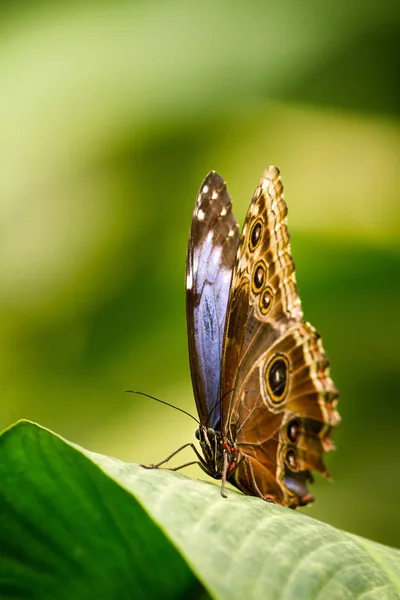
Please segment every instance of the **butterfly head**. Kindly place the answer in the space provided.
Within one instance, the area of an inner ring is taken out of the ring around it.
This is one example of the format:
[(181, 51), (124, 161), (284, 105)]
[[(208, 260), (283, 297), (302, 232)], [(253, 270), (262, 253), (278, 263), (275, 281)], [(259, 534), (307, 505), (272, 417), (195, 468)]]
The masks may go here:
[(195, 435), (196, 439), (200, 441), (202, 447), (204, 443), (208, 448), (211, 448), (211, 444), (215, 442), (217, 436), (217, 432), (213, 428), (209, 427), (205, 427), (204, 425), (200, 425), (198, 429), (195, 431)]

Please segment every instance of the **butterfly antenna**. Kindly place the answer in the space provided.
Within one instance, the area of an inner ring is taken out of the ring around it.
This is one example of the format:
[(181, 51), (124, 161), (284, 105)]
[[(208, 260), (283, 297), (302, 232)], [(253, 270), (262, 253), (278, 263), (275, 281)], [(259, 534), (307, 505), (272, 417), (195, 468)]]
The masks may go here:
[(176, 410), (185, 414), (192, 418), (196, 423), (200, 424), (199, 420), (197, 419), (191, 414), (183, 409), (169, 403), (160, 399), (143, 392), (132, 390), (125, 390), (126, 393), (132, 393), (146, 397), (147, 397), (165, 405), (175, 409)]
[(232, 389), (228, 391), (219, 399), (218, 399), (214, 405), (209, 412), (207, 416), (207, 424), (209, 421), (209, 419), (214, 410), (220, 405), (226, 396), (234, 390)]

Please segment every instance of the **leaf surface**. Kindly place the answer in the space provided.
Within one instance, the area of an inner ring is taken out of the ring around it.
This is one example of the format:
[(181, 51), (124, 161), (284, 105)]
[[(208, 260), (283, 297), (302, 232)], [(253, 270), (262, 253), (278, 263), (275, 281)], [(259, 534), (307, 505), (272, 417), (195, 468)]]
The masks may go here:
[(213, 597), (227, 599), (352, 599), (375, 600), (400, 598), (400, 552), (339, 530), (300, 513), (228, 490), (228, 499), (222, 499), (218, 485), (192, 480), (180, 474), (164, 470), (150, 470), (78, 448), (46, 430), (28, 422), (21, 422), (4, 433), (0, 439), (1, 460), (0, 596), (38, 598), (95, 598), (156, 597), (206, 597), (201, 581)]

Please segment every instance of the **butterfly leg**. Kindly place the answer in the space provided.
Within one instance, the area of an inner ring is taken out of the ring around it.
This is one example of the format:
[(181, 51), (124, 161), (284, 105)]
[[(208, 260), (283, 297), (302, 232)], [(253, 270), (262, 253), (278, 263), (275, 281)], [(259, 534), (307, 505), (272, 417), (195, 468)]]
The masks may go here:
[(255, 495), (259, 496), (262, 499), (267, 502), (274, 503), (272, 499), (268, 497), (263, 495), (256, 482), (254, 475), (253, 469), (251, 463), (249, 465), (249, 469), (252, 481), (253, 486), (256, 493)]
[(228, 454), (224, 451), (223, 458), (222, 481), (221, 486), (221, 495), (223, 498), (227, 498), (227, 496), (225, 493), (225, 486), (227, 481), (228, 461)]
[(199, 464), (199, 462), (197, 461), (191, 461), (174, 468), (170, 469), (172, 471), (177, 471), (183, 468), (197, 464)]
[(149, 469), (155, 469), (160, 467), (167, 462), (177, 454), (184, 449), (188, 447), (192, 448), (196, 455), (198, 460), (196, 461), (192, 461), (171, 469), (169, 470), (175, 471), (194, 464), (198, 464), (208, 475), (213, 476), (213, 474), (193, 443), (187, 443), (182, 446), (173, 452), (163, 460), (155, 464), (149, 465), (139, 465), (144, 468)]
[(191, 443), (187, 443), (185, 444), (174, 451), (164, 459), (161, 461), (157, 463), (149, 465), (139, 465), (144, 468), (149, 469), (153, 469), (158, 468), (162, 465), (166, 463), (177, 454), (185, 448), (190, 446), (196, 451), (195, 446)]

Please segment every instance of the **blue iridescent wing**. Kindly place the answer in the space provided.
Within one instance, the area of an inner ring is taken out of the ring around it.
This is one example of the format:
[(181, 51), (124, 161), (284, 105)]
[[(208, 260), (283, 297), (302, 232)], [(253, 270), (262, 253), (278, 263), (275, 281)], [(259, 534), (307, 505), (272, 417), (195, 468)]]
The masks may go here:
[(220, 406), (218, 402), (221, 371), (221, 361), (226, 315), (233, 265), (237, 250), (239, 235), (237, 222), (231, 211), (232, 203), (223, 178), (215, 172), (210, 172), (203, 182), (197, 197), (193, 214), (188, 246), (186, 274), (186, 304), (190, 366), (195, 399), (200, 420), (203, 425), (220, 429)]

